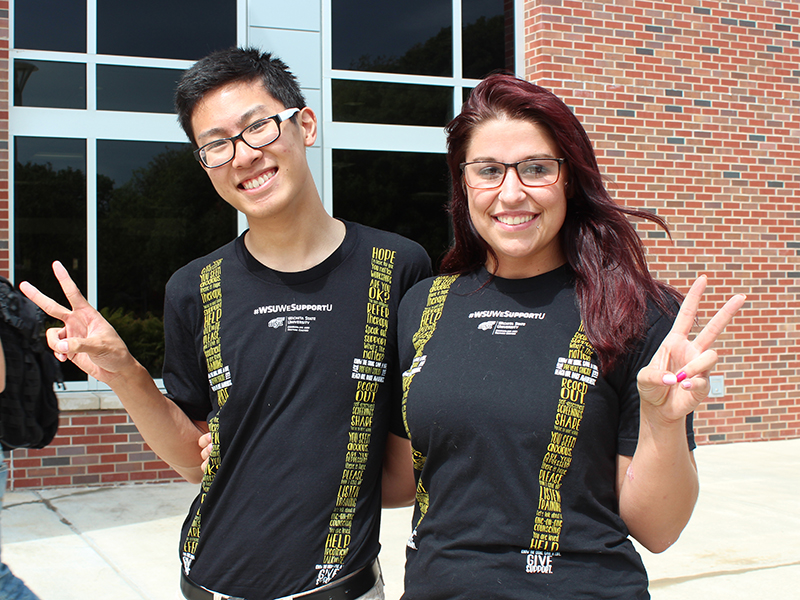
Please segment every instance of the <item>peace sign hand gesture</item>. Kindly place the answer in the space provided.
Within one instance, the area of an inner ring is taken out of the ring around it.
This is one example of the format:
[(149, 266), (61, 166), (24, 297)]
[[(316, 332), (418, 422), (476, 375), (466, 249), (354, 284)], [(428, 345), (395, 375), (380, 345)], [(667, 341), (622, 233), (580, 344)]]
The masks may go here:
[(740, 294), (731, 297), (695, 338), (690, 341), (689, 337), (707, 281), (706, 276), (701, 276), (694, 283), (685, 297), (671, 330), (655, 354), (649, 365), (640, 371), (637, 378), (642, 410), (666, 423), (681, 421), (701, 403), (708, 394), (710, 387), (708, 375), (717, 363), (717, 353), (709, 348), (745, 303), (746, 295)]
[(42, 293), (28, 282), (20, 282), (19, 289), (46, 313), (64, 324), (63, 328), (52, 328), (47, 331), (47, 342), (59, 360), (63, 362), (69, 359), (87, 374), (109, 385), (126, 370), (139, 367), (138, 363), (129, 352), (125, 344), (114, 329), (84, 297), (61, 263), (57, 261), (53, 263), (53, 270), (72, 309), (66, 308)]

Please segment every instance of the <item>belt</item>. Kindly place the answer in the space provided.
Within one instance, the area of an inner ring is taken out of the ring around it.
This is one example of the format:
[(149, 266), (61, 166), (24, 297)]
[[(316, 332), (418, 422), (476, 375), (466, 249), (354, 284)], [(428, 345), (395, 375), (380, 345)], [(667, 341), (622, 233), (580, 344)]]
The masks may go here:
[[(321, 588), (284, 597), (276, 600), (291, 600), (295, 599), (310, 600), (354, 600), (370, 591), (381, 577), (380, 567), (376, 558), (371, 564), (354, 573)], [(181, 570), (181, 580), (180, 585), (181, 591), (187, 600), (246, 600), (243, 598), (230, 596), (214, 592), (193, 582)]]

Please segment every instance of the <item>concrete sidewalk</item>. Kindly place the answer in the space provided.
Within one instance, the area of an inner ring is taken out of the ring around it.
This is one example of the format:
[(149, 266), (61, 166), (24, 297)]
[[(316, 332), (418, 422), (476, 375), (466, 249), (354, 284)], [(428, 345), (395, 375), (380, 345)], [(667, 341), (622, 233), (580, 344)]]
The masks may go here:
[[(154, 484), (108, 488), (57, 489), (38, 492), (7, 492), (2, 517), (2, 558), (44, 600), (78, 600), (112, 598), (116, 600), (179, 600), (178, 532), (197, 486), (186, 484)], [(773, 597), (793, 598), (800, 592), (800, 439), (788, 441), (762, 442), (700, 447), (695, 452), (701, 475), (702, 492), (694, 516), (678, 542), (661, 556), (641, 551), (650, 576), (652, 600), (730, 600)], [(387, 586), (387, 600), (396, 600), (401, 596), (405, 541), (410, 531), (410, 509), (384, 510), (381, 559)]]

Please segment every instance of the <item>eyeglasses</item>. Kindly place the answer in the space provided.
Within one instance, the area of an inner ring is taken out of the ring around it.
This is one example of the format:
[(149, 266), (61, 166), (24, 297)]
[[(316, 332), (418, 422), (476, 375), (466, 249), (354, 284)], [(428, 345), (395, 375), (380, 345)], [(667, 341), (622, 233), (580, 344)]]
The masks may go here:
[(460, 164), (466, 185), (471, 188), (480, 189), (492, 189), (500, 187), (503, 183), (509, 168), (515, 169), (522, 184), (528, 187), (542, 187), (555, 184), (559, 178), (561, 165), (567, 160), (563, 158), (542, 158), (525, 160), (514, 163), (505, 163), (486, 161), (465, 162)]
[(228, 163), (235, 157), (236, 141), (241, 140), (251, 148), (256, 149), (269, 145), (278, 139), (281, 133), (280, 124), (289, 119), (299, 112), (300, 108), (290, 108), (270, 117), (258, 120), (247, 127), (238, 135), (228, 138), (218, 139), (208, 143), (194, 151), (195, 158), (208, 168), (216, 168)]

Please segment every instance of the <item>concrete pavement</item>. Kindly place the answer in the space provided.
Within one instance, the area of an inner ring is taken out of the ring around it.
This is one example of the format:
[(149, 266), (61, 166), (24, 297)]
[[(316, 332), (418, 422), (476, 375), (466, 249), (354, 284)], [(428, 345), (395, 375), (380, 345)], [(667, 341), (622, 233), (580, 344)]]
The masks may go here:
[[(44, 600), (78, 600), (112, 598), (116, 600), (179, 600), (178, 584), (179, 568), (177, 553), (179, 529), (197, 486), (183, 483), (118, 486), (110, 488), (78, 488), (6, 493), (2, 518), (2, 559)], [(641, 550), (650, 576), (652, 600), (732, 600), (768, 597), (793, 598), (800, 594), (800, 439), (787, 441), (759, 442), (700, 447), (695, 451), (701, 478), (701, 495), (694, 516), (678, 542), (666, 552), (656, 556)], [(387, 585), (387, 600), (396, 600), (401, 596), (405, 541), (410, 531), (410, 509), (384, 510), (381, 560)]]

